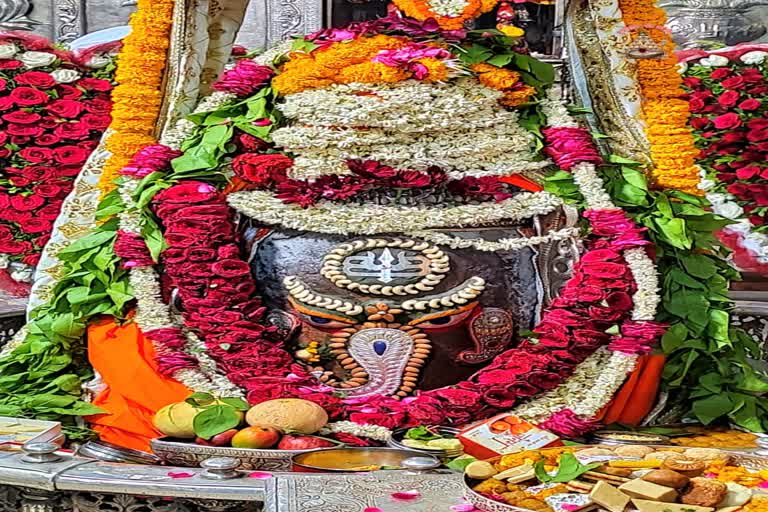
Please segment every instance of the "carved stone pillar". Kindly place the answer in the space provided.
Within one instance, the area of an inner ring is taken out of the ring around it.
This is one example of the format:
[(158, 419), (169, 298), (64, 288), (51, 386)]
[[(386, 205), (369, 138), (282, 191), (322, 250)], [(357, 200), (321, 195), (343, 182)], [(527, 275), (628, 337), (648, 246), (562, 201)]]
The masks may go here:
[(32, 8), (32, 3), (28, 0), (0, 0), (0, 29), (5, 30), (33, 30), (39, 23), (29, 18), (28, 15)]

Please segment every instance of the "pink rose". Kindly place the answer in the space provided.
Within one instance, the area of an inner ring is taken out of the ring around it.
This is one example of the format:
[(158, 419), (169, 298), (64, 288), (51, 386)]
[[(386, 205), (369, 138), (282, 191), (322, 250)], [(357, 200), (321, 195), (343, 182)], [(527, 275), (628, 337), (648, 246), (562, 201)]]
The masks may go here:
[(233, 69), (224, 72), (219, 80), (212, 85), (213, 89), (219, 91), (231, 93), (239, 97), (246, 97), (251, 95), (269, 83), (274, 74), (272, 68), (260, 65), (250, 60), (243, 59), (238, 61)]
[(714, 127), (720, 130), (732, 129), (741, 126), (742, 122), (737, 113), (730, 112), (719, 116), (714, 119)]
[(731, 90), (729, 90), (722, 93), (717, 99), (718, 103), (723, 107), (727, 108), (736, 105), (740, 97), (739, 92)]
[(751, 111), (756, 110), (762, 106), (760, 100), (753, 98), (749, 98), (739, 103), (738, 108), (739, 108), (745, 111)]

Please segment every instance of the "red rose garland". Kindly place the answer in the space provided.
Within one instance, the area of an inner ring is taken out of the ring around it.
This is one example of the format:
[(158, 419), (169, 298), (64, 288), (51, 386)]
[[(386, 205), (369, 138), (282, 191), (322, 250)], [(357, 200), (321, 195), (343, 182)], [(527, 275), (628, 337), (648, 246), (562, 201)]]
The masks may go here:
[[(4, 58), (0, 58), (0, 164), (4, 171), (0, 181), (0, 260), (16, 261), (28, 269), (36, 265), (61, 207), (83, 165), (111, 120), (109, 93), (112, 86), (109, 81), (85, 76), (89, 72), (79, 67), (71, 54), (53, 48), (47, 41), (29, 35), (7, 34), (0, 37)], [(32, 276), (26, 271), (12, 277), (23, 280)]]

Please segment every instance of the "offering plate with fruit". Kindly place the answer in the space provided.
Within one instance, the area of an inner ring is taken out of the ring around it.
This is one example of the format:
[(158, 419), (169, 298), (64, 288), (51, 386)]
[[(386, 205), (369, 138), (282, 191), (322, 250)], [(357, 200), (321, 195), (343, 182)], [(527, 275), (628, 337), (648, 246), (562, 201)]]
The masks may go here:
[(627, 444), (548, 448), (520, 452), (468, 464), (465, 469), (466, 499), (482, 511), (492, 512), (530, 510), (542, 512), (584, 512), (597, 509), (612, 512), (756, 512), (764, 510), (768, 505), (768, 459), (712, 448), (694, 448)]

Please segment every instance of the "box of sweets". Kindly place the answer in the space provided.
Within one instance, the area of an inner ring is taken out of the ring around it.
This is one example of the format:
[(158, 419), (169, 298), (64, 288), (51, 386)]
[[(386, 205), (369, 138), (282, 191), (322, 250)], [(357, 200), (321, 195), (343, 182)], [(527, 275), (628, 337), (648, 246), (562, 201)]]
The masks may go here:
[(553, 433), (540, 429), (516, 416), (507, 414), (502, 414), (481, 422), (471, 425), (460, 432), (458, 438), (464, 446), (465, 453), (479, 459), (486, 459), (502, 455), (528, 450), (557, 446), (562, 446), (560, 439)]

